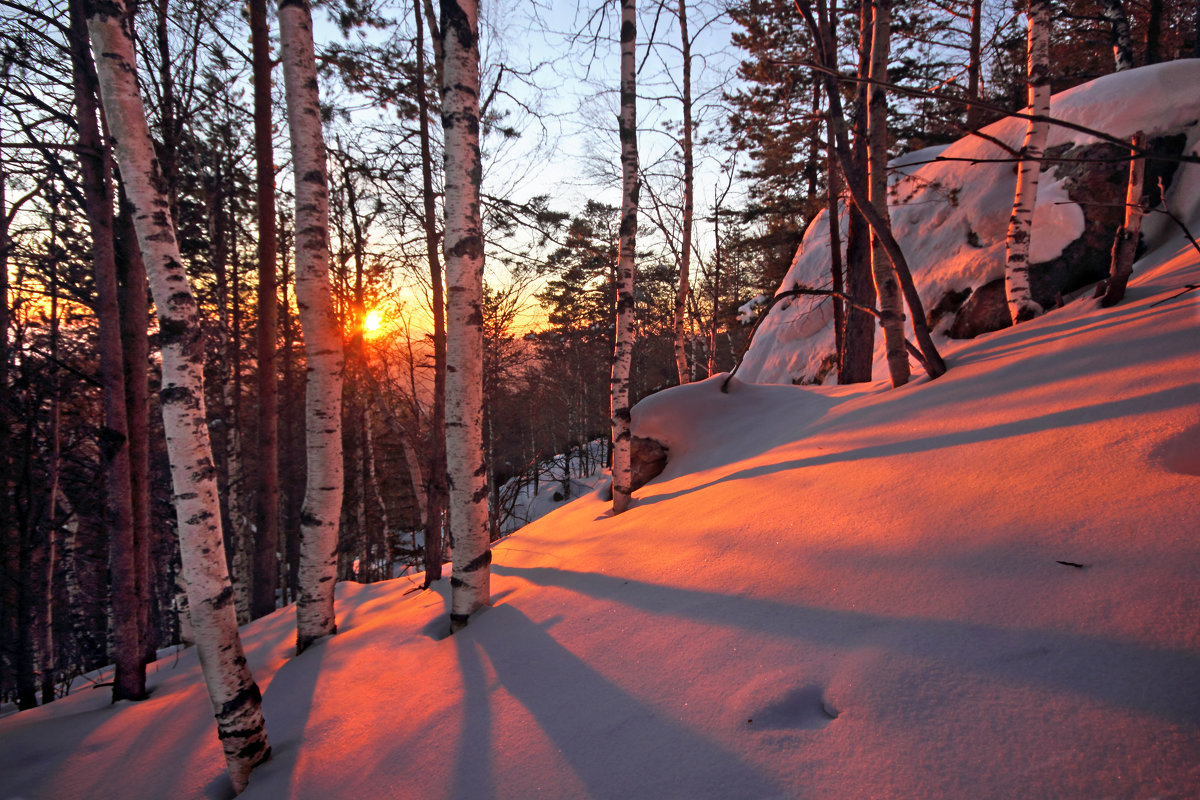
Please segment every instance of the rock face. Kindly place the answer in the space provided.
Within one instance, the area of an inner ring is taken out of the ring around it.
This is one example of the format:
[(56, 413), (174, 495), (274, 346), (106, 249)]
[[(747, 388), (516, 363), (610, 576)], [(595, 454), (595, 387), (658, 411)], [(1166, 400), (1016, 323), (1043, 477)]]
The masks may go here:
[(653, 439), (643, 437), (633, 436), (631, 446), (631, 470), (632, 474), (631, 491), (639, 489), (664, 471), (668, 459), (668, 450), (663, 444)]
[[(1113, 241), (1123, 221), (1128, 165), (1124, 160), (1129, 151), (1111, 144), (1091, 144), (1079, 146), (1061, 145), (1047, 150), (1045, 160), (1047, 168), (1053, 168), (1071, 200), (1083, 208), (1084, 232), (1052, 260), (1031, 264), (1030, 279), (1034, 298), (1043, 308), (1050, 309), (1060, 304), (1061, 297), (1107, 277), (1110, 269)], [(977, 288), (960, 307), (946, 333), (953, 339), (966, 339), (1011, 326), (1002, 280), (995, 280)], [(1147, 206), (1153, 208), (1161, 201), (1160, 183), (1169, 189), (1178, 161), (1149, 159), (1146, 174)], [(1180, 134), (1151, 139), (1150, 151), (1172, 158), (1180, 156), (1187, 136)], [(952, 306), (961, 294), (951, 290), (940, 300), (935, 309)]]

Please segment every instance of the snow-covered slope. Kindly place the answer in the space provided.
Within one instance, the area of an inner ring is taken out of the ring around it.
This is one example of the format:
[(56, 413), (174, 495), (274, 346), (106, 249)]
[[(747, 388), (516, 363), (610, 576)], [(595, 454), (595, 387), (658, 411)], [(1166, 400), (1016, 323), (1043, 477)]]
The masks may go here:
[[(492, 607), (447, 639), (445, 587), (422, 593), (417, 579), (338, 587), (338, 635), (289, 660), (295, 626), (288, 608), (242, 629), (260, 685), (275, 756), (253, 774), (246, 798), (839, 798), (1194, 798), (1200, 791), (1200, 290), (1176, 296), (1200, 278), (1200, 253), (1176, 234), (1138, 262), (1126, 301), (1109, 310), (1083, 298), (1027, 324), (948, 347), (949, 373), (893, 391), (878, 384), (816, 387), (709, 381), (659, 393), (634, 409), (635, 434), (660, 437), (672, 447), (667, 472), (637, 492), (631, 510), (615, 519), (598, 495), (583, 497), (525, 527), (495, 547)], [(0, 798), (221, 798), (230, 794), (194, 651), (156, 664), (149, 701), (111, 705), (103, 688), (0, 720)], [(1180, 183), (1200, 198), (1199, 170)]]
[[(1014, 195), (1015, 169), (1005, 161), (972, 163), (970, 159), (1005, 159), (1010, 155), (985, 138), (968, 136), (950, 145), (906, 154), (892, 163), (891, 219), (927, 311), (949, 291), (974, 289), (1003, 276), (1005, 238)], [(1166, 131), (1186, 133), (1185, 152), (1196, 153), (1200, 135), (1200, 60), (1180, 60), (1110, 75), (1053, 96), (1051, 115), (1126, 139), (1140, 129), (1152, 137)], [(763, 321), (737, 375), (746, 381), (763, 383), (811, 382), (834, 347), (832, 302), (826, 297), (782, 301)], [(1031, 264), (1053, 260), (1084, 231), (1084, 210), (1068, 197), (1053, 165), (1041, 175), (1031, 243)], [(822, 213), (809, 227), (780, 291), (799, 285), (828, 288), (831, 280), (827, 217)], [(1167, 204), (1174, 214), (1190, 219), (1200, 205), (1195, 187), (1177, 179), (1168, 191)], [(1027, 123), (1010, 117), (984, 128), (983, 134), (1019, 148)], [(1150, 250), (1179, 232), (1165, 216), (1152, 213), (1146, 220), (1143, 237)], [(1094, 143), (1096, 138), (1064, 127), (1051, 126), (1047, 148)], [(876, 337), (876, 376), (886, 372), (882, 335)], [(929, 162), (936, 157), (962, 160)]]

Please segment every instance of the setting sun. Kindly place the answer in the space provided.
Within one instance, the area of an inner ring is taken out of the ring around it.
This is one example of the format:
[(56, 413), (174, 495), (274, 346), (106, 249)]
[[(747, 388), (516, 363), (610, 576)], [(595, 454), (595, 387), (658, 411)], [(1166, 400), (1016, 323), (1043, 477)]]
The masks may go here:
[(363, 322), (363, 333), (369, 336), (378, 333), (382, 327), (382, 315), (378, 309), (372, 309), (366, 315)]

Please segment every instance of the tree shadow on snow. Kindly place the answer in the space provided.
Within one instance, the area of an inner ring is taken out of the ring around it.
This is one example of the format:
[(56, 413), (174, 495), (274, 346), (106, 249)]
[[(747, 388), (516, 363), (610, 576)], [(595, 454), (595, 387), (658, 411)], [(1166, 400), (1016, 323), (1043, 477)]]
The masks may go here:
[(1096, 403), (1019, 420), (979, 428), (856, 448), (743, 469), (702, 484), (671, 492), (637, 498), (637, 506), (646, 506), (680, 497), (727, 482), (752, 478), (809, 467), (912, 454), (997, 440), (1113, 419), (1135, 414), (1194, 406), (1197, 388), (1193, 383), (1116, 401)]
[(863, 645), (881, 646), (915, 658), (946, 661), (1017, 685), (1063, 692), (1150, 715), (1178, 725), (1200, 727), (1200, 693), (1195, 692), (1195, 679), (1200, 673), (1200, 659), (1193, 653), (1156, 648), (1079, 633), (1011, 628), (949, 620), (884, 616), (845, 610), (797, 606), (772, 601), (658, 585), (599, 574), (546, 567), (523, 568), (492, 565), (497, 574), (519, 577), (538, 585), (559, 587), (597, 598), (618, 602), (645, 611), (840, 647)]
[[(647, 706), (586, 664), (513, 606), (503, 604), (488, 611), (488, 625), (456, 633), (461, 653), (477, 646), (486, 654), (502, 687), (534, 716), (544, 733), (560, 751), (593, 798), (657, 797), (719, 798), (726, 800), (783, 796), (780, 789), (750, 765), (701, 734)], [(476, 657), (473, 653), (464, 662), (464, 668)]]

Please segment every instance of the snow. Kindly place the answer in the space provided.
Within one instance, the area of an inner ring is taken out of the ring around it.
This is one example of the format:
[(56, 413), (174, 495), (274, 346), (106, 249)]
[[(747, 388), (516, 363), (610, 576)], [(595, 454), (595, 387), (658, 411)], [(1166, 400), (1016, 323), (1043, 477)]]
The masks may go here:
[[(261, 687), (275, 756), (253, 774), (245, 798), (900, 798), (1194, 797), (1200, 794), (1200, 422), (1200, 291), (1171, 297), (1200, 280), (1200, 253), (1166, 227), (1157, 247), (1137, 263), (1125, 302), (1109, 310), (1084, 297), (1028, 323), (947, 348), (948, 374), (891, 391), (884, 384), (806, 387), (714, 379), (656, 394), (634, 408), (634, 434), (659, 437), (671, 447), (667, 471), (635, 494), (631, 510), (615, 518), (597, 491), (566, 504), (495, 545), (491, 608), (448, 638), (446, 586), (422, 593), (416, 579), (337, 587), (338, 634), (293, 659), (294, 609), (283, 609), (242, 629), (250, 662)], [(0, 798), (222, 798), (231, 793), (193, 649), (155, 664), (147, 702), (109, 705), (107, 690), (79, 691), (64, 700), (0, 720)], [(1189, 167), (1179, 185), (1197, 188), (1197, 169)]]
[[(1006, 159), (1010, 154), (983, 138), (969, 136), (950, 144), (906, 154), (892, 162), (890, 206), (893, 229), (907, 257), (925, 308), (930, 310), (947, 291), (975, 288), (1003, 276), (1005, 241), (1015, 188), (1014, 164), (1005, 161), (972, 163), (970, 159)], [(1164, 131), (1188, 128), (1187, 152), (1200, 143), (1200, 96), (1194, 89), (1200, 82), (1200, 59), (1169, 62), (1114, 74), (1054, 95), (1050, 114), (1055, 117), (1127, 138), (1140, 129), (1151, 136)], [(795, 379), (811, 380), (834, 345), (832, 302), (827, 298), (808, 297), (781, 302), (760, 325), (737, 375), (745, 380), (760, 383), (790, 383)], [(1041, 177), (1031, 239), (1031, 262), (1051, 260), (1083, 232), (1083, 209), (1069, 201), (1052, 168)], [(799, 285), (830, 288), (830, 255), (827, 217), (823, 212), (812, 222), (779, 290)], [(1200, 202), (1194, 169), (1187, 183), (1181, 175), (1170, 187), (1167, 200), (1173, 212), (1190, 219)], [(1022, 144), (1026, 121), (1009, 117), (984, 128), (983, 133), (1016, 148)], [(1144, 237), (1153, 245), (1179, 233), (1165, 218), (1147, 217)], [(1051, 126), (1047, 147), (1095, 141), (1095, 137), (1059, 126)], [(883, 337), (877, 335), (875, 361), (877, 376), (886, 370)], [(963, 161), (931, 161), (939, 156)]]

